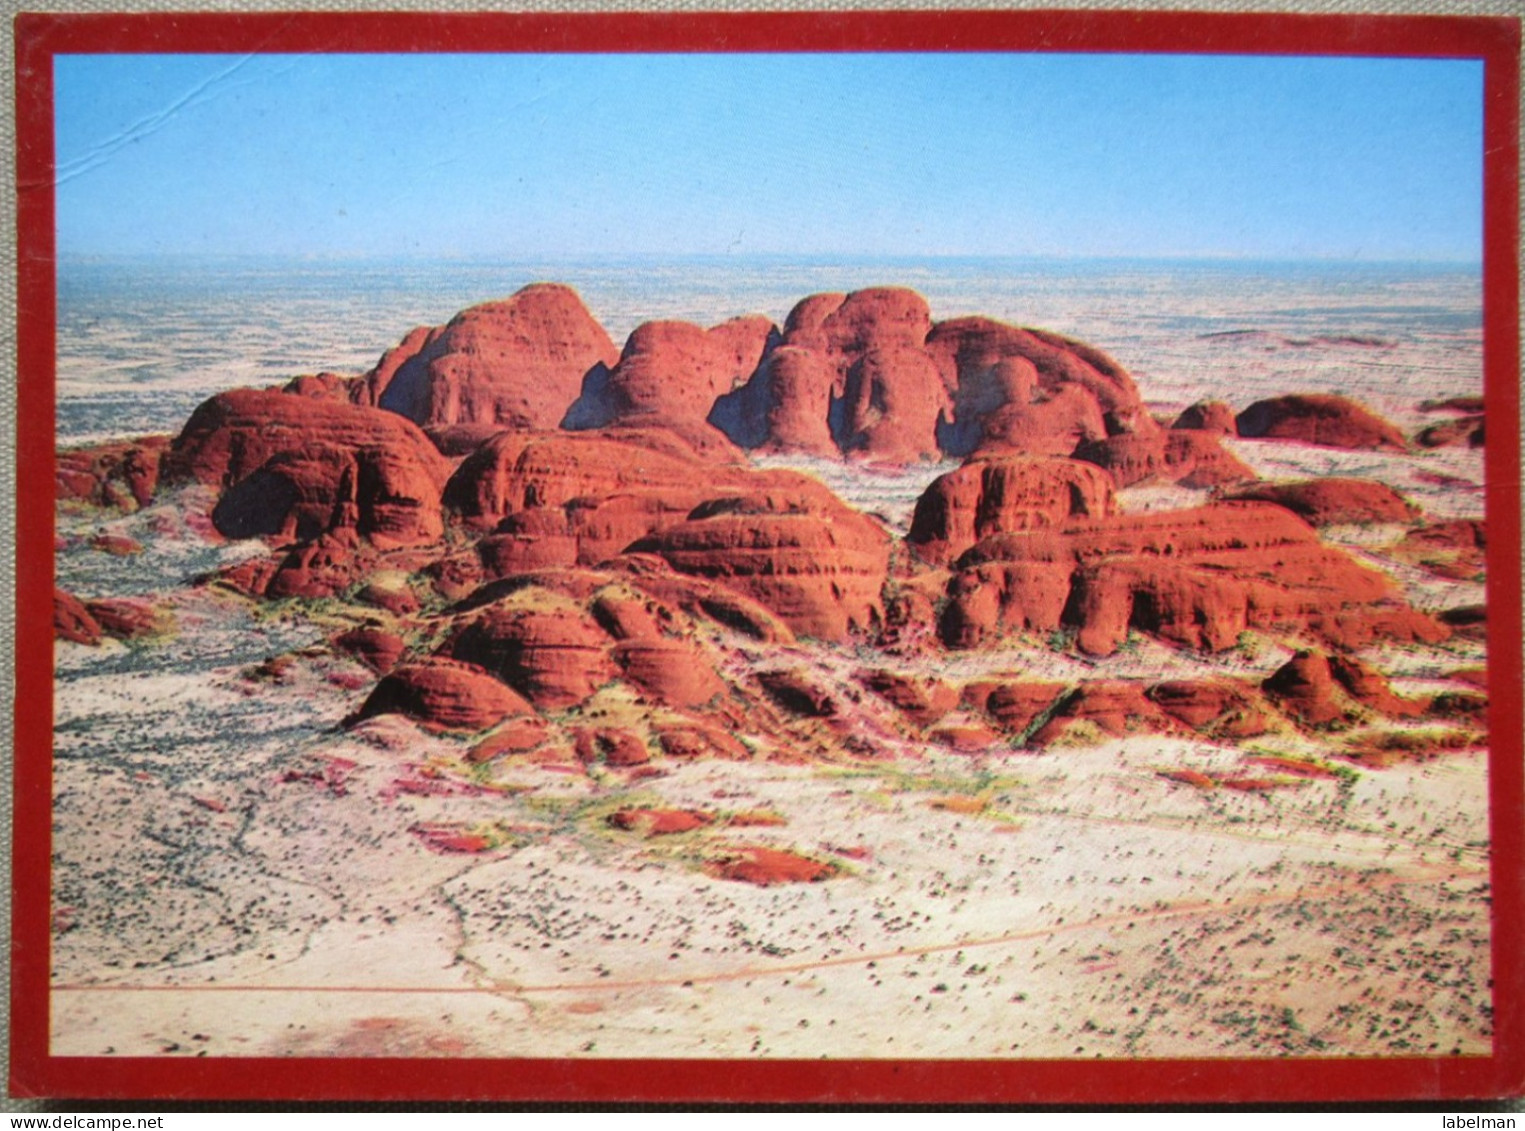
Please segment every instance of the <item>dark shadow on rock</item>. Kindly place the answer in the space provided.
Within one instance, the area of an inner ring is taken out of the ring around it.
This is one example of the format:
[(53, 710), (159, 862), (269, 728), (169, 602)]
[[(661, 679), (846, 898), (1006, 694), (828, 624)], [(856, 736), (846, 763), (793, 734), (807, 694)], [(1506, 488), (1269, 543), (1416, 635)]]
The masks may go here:
[[(212, 516), (213, 522), (218, 531), (230, 539), (243, 539), (278, 535), (282, 533), (288, 515), (297, 502), (298, 494), (295, 485), (283, 475), (260, 469), (229, 488), (215, 506)], [(297, 532), (299, 538), (315, 537), (319, 531)]]

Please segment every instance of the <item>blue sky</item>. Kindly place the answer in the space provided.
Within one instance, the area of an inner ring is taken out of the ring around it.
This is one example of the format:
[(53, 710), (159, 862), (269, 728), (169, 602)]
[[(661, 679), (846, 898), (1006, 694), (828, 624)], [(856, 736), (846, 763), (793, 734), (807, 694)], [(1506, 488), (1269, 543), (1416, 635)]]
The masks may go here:
[(71, 254), (487, 255), (540, 257), (630, 254), (1218, 256), (1478, 260), (1481, 246), (1482, 62), (1474, 61), (1010, 54), (694, 55), (61, 56), (55, 60), (59, 252)]

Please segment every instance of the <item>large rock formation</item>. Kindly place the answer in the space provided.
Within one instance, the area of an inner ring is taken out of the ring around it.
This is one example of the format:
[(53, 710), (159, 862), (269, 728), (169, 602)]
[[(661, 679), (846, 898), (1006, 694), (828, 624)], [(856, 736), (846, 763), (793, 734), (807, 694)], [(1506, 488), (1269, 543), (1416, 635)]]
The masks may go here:
[(513, 428), (546, 429), (556, 427), (577, 397), (588, 371), (615, 365), (619, 352), (570, 287), (553, 284), (536, 284), (523, 288), (508, 299), (476, 306), (460, 313), (443, 327), (414, 329), (352, 388), (352, 397), (359, 403), (391, 410), (421, 425), (433, 426), (487, 422)]
[(717, 431), (744, 448), (903, 464), (980, 452), (1083, 457), (1107, 466), (1122, 485), (1153, 477), (1210, 486), (1252, 477), (1213, 437), (1168, 433), (1145, 412), (1133, 381), (1120, 365), (1096, 349), (1056, 334), (969, 316), (933, 325), (926, 301), (912, 290), (887, 287), (812, 295), (795, 304), (781, 333), (764, 317), (738, 318), (708, 330), (680, 321), (648, 322), (637, 328), (619, 356), (571, 290), (543, 284), (526, 288), (507, 301), (471, 308), (442, 328), (414, 330), (361, 379), (346, 384), (322, 374), (291, 390), (315, 397), (342, 395), (400, 413), (427, 427), (445, 451), (463, 454), (485, 434), (456, 435), (457, 426), (543, 429), (558, 423), (570, 430), (666, 428), (702, 451), (727, 450)]
[(796, 634), (775, 613), (756, 600), (720, 582), (678, 572), (664, 559), (652, 553), (626, 553), (606, 564), (624, 574), (634, 586), (664, 603), (688, 615), (742, 636), (756, 643), (786, 645), (794, 643)]
[(1473, 415), (1453, 419), (1425, 427), (1415, 437), (1415, 442), (1423, 448), (1436, 448), (1464, 444), (1471, 448), (1482, 448), (1485, 443), (1485, 423), (1483, 415)]
[(86, 610), (106, 636), (126, 640), (157, 636), (169, 633), (174, 627), (174, 618), (168, 610), (157, 607), (146, 599), (122, 597), (97, 599), (84, 602)]
[(786, 473), (753, 473), (741, 466), (705, 462), (688, 445), (666, 430), (622, 429), (599, 433), (501, 433), (464, 461), (445, 489), (445, 504), (470, 527), (497, 531), (478, 545), (489, 577), (555, 564), (596, 564), (624, 550), (637, 540), (681, 522), (701, 503), (727, 490), (783, 481), (807, 483)]
[(1065, 613), (1070, 597), (1074, 568), (1071, 562), (996, 561), (969, 565), (955, 573), (947, 583), (947, 603), (937, 627), (939, 637), (951, 648), (974, 648), (1010, 633), (1039, 635), (1057, 632), (1065, 622)]
[(907, 463), (939, 459), (935, 425), (946, 413), (947, 395), (934, 361), (918, 348), (877, 348), (866, 351), (848, 370), (841, 407), (840, 444), (845, 455), (866, 457), (880, 462)]
[(878, 669), (859, 675), (860, 682), (892, 704), (917, 725), (929, 727), (958, 706), (960, 693), (954, 686), (936, 678), (898, 673), (883, 669)]
[(376, 673), (384, 675), (396, 665), (406, 650), (406, 644), (400, 636), (375, 625), (362, 625), (339, 634), (332, 639), (332, 644), (340, 651), (350, 655)]
[(692, 641), (655, 636), (622, 641), (614, 646), (611, 655), (624, 680), (657, 704), (678, 709), (703, 708), (725, 693), (726, 685), (716, 669), (714, 661), (701, 646)]
[[(565, 512), (604, 509), (606, 518), (626, 508), (683, 516), (703, 499), (707, 485), (732, 473), (730, 468), (707, 465), (690, 446), (666, 430), (628, 430), (615, 432), (535, 433), (510, 432), (497, 435), (466, 459), (451, 478), (444, 493), (445, 504), (473, 529), (491, 529), (507, 516), (532, 509), (553, 509)], [(638, 530), (627, 542), (645, 532), (641, 519), (631, 519), (631, 529)]]
[(1415, 442), (1423, 448), (1437, 448), (1465, 443), (1468, 447), (1479, 448), (1485, 445), (1485, 425), (1483, 413), (1486, 401), (1482, 396), (1470, 395), (1423, 402), (1419, 405), (1420, 411), (1455, 413), (1462, 414), (1426, 427), (1416, 433)]
[(954, 393), (954, 413), (938, 430), (942, 447), (948, 454), (1011, 452), (1032, 455), (1073, 456), (1106, 467), (1120, 488), (1153, 479), (1204, 488), (1256, 478), (1253, 472), (1220, 445), (1217, 430), (1163, 429), (1146, 411), (1132, 378), (1115, 360), (1085, 344), (1052, 333), (1011, 327), (985, 318), (964, 318), (938, 324), (926, 342)]
[(847, 295), (827, 293), (810, 296), (798, 302), (786, 319), (782, 344), (807, 350), (819, 356), (831, 367), (836, 388), (844, 389), (849, 371), (869, 354), (915, 353), (921, 350), (931, 326), (930, 310), (921, 295), (904, 288), (882, 287), (862, 290)]
[(953, 412), (941, 433), (943, 450), (955, 456), (978, 450), (1001, 450), (1036, 455), (1070, 455), (1081, 442), (1158, 427), (1144, 410), (1132, 378), (1118, 363), (1098, 350), (1051, 332), (1012, 327), (983, 317), (953, 319), (936, 326), (925, 343), (954, 393)]
[(1030, 733), (1057, 707), (1070, 690), (1067, 684), (1048, 681), (1036, 681), (1023, 679), (976, 683), (965, 688), (964, 698), (972, 705), (980, 708), (1003, 729), (1022, 735)]
[(1168, 430), (1146, 425), (1133, 432), (1080, 441), (1074, 450), (1074, 456), (1107, 469), (1119, 488), (1152, 481), (1178, 484), (1194, 488), (1210, 488), (1256, 480), (1256, 473), (1220, 443), (1219, 435), (1211, 431), (1173, 428)]
[(452, 658), (467, 662), (494, 674), (542, 710), (560, 710), (580, 703), (618, 674), (609, 654), (612, 640), (584, 610), (564, 601), (527, 602), (522, 599), (491, 605), (477, 613), (453, 637), (445, 649)]
[(837, 381), (836, 369), (825, 356), (799, 346), (785, 346), (772, 350), (745, 386), (716, 400), (708, 421), (726, 433), (739, 446), (768, 454), (789, 453), (836, 458), (842, 453), (831, 427), (833, 399)]
[(904, 463), (973, 453), (1084, 457), (1107, 466), (1123, 486), (1149, 476), (1210, 486), (1254, 476), (1220, 446), (1213, 434), (1168, 434), (1145, 412), (1132, 378), (1112, 359), (1085, 344), (1045, 331), (1019, 328), (981, 317), (960, 318), (933, 325), (924, 299), (905, 289), (879, 288), (849, 294), (819, 294), (800, 301), (787, 319), (781, 342), (744, 387), (717, 400), (708, 419), (744, 448)]
[(1404, 604), (1392, 579), (1362, 566), (1343, 551), (1322, 545), (1311, 527), (1282, 507), (1261, 503), (1225, 503), (1188, 510), (1126, 515), (986, 538), (958, 560), (941, 629), (944, 640), (952, 646), (972, 646), (1004, 631), (1075, 629), (1078, 648), (1091, 655), (1111, 654), (1134, 628), (1186, 647), (1215, 651), (1231, 647), (1247, 627), (1282, 633), (1307, 632), (1342, 647), (1360, 647), (1379, 639), (1438, 641), (1449, 635), (1444, 626)]
[(765, 606), (796, 633), (837, 642), (877, 628), (883, 621), (882, 591), (888, 570), (889, 538), (877, 524), (837, 500), (830, 492), (803, 477), (792, 477), (771, 488), (764, 483), (744, 493), (716, 498), (696, 508), (687, 519), (631, 546), (633, 552), (658, 554), (678, 572), (721, 582)]
[(281, 390), (290, 394), (317, 399), (348, 401), (352, 399), (356, 379), (330, 372), (322, 372), (315, 374), (306, 374), (293, 377)]
[(449, 468), (419, 429), (391, 412), (266, 390), (244, 390), (220, 394), (197, 408), (165, 457), (165, 475), (215, 486), (223, 490), (212, 519), (223, 534), (237, 538), (263, 536), (285, 541), (313, 539), (326, 532), (350, 531), (381, 548), (428, 544), (439, 540), (443, 530), (439, 503)]
[(578, 430), (614, 427), (659, 427), (671, 430), (702, 450), (727, 443), (718, 430), (706, 422), (717, 400), (750, 377), (777, 336), (776, 327), (764, 316), (734, 319), (707, 330), (683, 321), (645, 322), (632, 333), (613, 371), (596, 368), (584, 379), (581, 394), (560, 423), (563, 428)]
[(1241, 437), (1298, 441), (1325, 446), (1350, 449), (1407, 451), (1407, 444), (1401, 432), (1394, 426), (1347, 397), (1325, 394), (1291, 394), (1254, 402), (1235, 419)]
[(431, 659), (398, 666), (380, 681), (350, 722), (357, 722), (380, 714), (400, 713), (431, 729), (478, 731), (494, 726), (506, 718), (533, 713), (533, 708), (520, 696), (492, 676), (472, 666), (439, 659)]
[(948, 405), (947, 389), (933, 360), (923, 347), (932, 323), (924, 298), (904, 288), (873, 288), (849, 294), (815, 294), (798, 303), (787, 318), (778, 359), (758, 370), (747, 384), (716, 403), (709, 419), (743, 447), (824, 455), (848, 454), (877, 461), (906, 462), (937, 458), (936, 424)]
[(684, 574), (714, 579), (767, 607), (795, 631), (837, 640), (878, 622), (882, 612), (880, 593), (887, 572), (888, 538), (877, 524), (847, 506), (818, 481), (790, 471), (756, 471), (702, 460), (663, 430), (616, 430), (608, 432), (543, 435), (508, 433), (496, 437), (463, 463), (446, 490), (446, 501), (470, 526), (495, 528), (477, 547), (482, 577), (502, 576), (551, 565), (596, 565), (623, 553), (656, 554)]
[(1094, 464), (1064, 459), (1005, 456), (975, 459), (935, 480), (918, 499), (907, 540), (925, 562), (945, 565), (988, 536), (1059, 525), (1075, 517), (1104, 517), (1115, 512), (1111, 480)]

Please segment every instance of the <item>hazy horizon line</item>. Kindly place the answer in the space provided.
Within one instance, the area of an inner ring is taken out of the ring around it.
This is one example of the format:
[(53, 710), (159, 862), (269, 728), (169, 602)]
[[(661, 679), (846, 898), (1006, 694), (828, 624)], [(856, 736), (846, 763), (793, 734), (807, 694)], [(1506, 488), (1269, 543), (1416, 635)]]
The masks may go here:
[(1106, 254), (1029, 252), (967, 253), (801, 251), (797, 252), (682, 252), (648, 251), (529, 253), (484, 252), (468, 254), (389, 252), (313, 253), (270, 251), (56, 251), (55, 264), (130, 262), (254, 262), (321, 265), (405, 263), (483, 265), (506, 264), (549, 264), (588, 265), (602, 262), (747, 263), (768, 262), (817, 265), (838, 261), (857, 263), (941, 263), (946, 262), (1119, 264), (1288, 265), (1413, 266), (1482, 269), (1483, 258), (1470, 256), (1354, 256), (1335, 253), (1267, 255), (1238, 253), (1200, 253)]

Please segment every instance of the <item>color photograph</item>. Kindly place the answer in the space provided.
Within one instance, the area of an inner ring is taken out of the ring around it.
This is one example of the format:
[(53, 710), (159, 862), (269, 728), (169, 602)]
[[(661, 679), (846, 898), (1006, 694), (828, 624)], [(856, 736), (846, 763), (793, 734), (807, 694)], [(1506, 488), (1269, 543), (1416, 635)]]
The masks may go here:
[(53, 628), (34, 673), (46, 825), (44, 1062), (397, 1058), (432, 1061), (978, 1062), (993, 1066), (1199, 1063), (1413, 1064), (1416, 1078), (1497, 1061), (1501, 983), (1517, 984), (1517, 955), (1500, 952), (1498, 814), (1518, 812), (1519, 706), (1489, 707), (1518, 675), (1518, 561), (1496, 563), (1501, 499), (1518, 555), (1517, 394), (1486, 295), (1484, 58), (1282, 51), (815, 49), (808, 34), (788, 49), (491, 50), (177, 49), (50, 49), (47, 271), (50, 372), (34, 371), (48, 501)]

